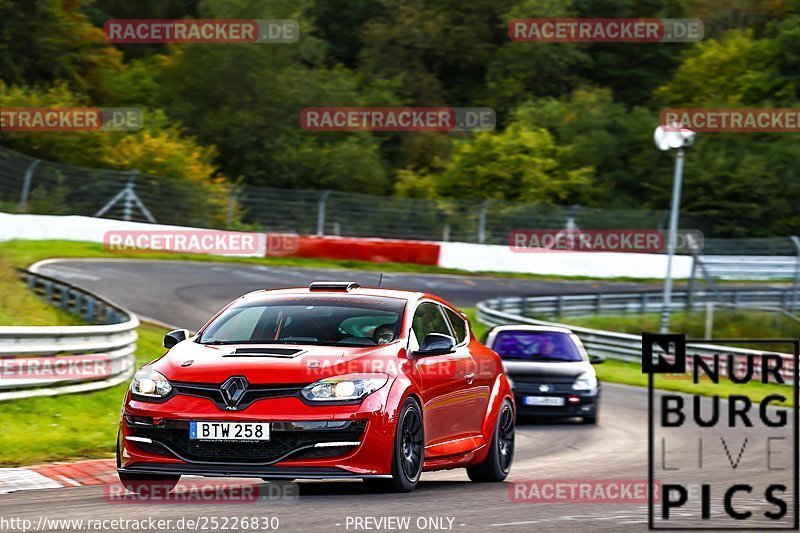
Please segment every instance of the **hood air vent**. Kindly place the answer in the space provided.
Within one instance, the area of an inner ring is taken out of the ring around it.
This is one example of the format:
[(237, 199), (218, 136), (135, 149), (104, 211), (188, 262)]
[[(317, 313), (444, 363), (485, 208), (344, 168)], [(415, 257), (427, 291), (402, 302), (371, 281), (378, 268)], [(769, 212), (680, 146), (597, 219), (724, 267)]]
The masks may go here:
[(239, 348), (230, 353), (223, 356), (226, 357), (279, 357), (290, 358), (294, 357), (306, 351), (304, 349), (290, 348)]

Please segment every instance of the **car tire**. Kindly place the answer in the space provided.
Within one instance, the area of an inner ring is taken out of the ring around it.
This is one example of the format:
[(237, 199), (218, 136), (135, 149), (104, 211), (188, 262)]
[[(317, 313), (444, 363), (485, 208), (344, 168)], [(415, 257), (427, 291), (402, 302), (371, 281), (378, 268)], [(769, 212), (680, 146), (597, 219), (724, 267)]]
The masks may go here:
[(392, 456), (391, 479), (371, 479), (365, 480), (369, 489), (378, 492), (409, 492), (415, 489), (421, 476), (424, 464), (424, 427), (421, 408), (418, 402), (413, 398), (408, 398), (404, 403), (399, 416), (395, 432), (393, 452)]
[(467, 468), (468, 477), (474, 482), (500, 482), (506, 479), (510, 471), (514, 455), (515, 414), (509, 401), (505, 400), (498, 415), (490, 446), (490, 450), (483, 462)]
[(122, 484), (128, 491), (136, 494), (151, 495), (163, 495), (173, 490), (180, 480), (181, 475), (157, 474), (143, 474), (124, 472), (118, 472), (119, 479)]
[(583, 424), (592, 425), (596, 425), (598, 420), (597, 414), (594, 414), (596, 415), (582, 417), (582, 422)]

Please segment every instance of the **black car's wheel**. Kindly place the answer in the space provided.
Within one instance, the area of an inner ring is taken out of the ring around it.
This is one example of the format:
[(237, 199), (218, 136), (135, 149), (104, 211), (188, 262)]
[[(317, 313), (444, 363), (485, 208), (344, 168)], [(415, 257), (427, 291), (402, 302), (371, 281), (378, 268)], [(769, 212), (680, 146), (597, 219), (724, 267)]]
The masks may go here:
[(421, 408), (416, 400), (412, 398), (408, 398), (403, 405), (397, 424), (392, 461), (391, 479), (382, 480), (367, 480), (368, 486), (373, 489), (386, 490), (396, 492), (410, 492), (417, 486), (422, 472), (424, 461), (424, 428)]
[(138, 494), (153, 496), (154, 498), (161, 497), (172, 490), (178, 483), (180, 479), (181, 475), (153, 474), (143, 474), (123, 472), (118, 472), (119, 478), (124, 487), (129, 491)]
[(514, 449), (515, 417), (510, 402), (506, 400), (499, 413), (489, 452), (483, 462), (477, 465), (467, 468), (467, 472), (470, 479), (475, 482), (499, 482), (505, 480), (509, 473), (513, 461)]
[(582, 417), (582, 423), (585, 424), (592, 425), (596, 425), (598, 420), (597, 413), (593, 414), (595, 415)]

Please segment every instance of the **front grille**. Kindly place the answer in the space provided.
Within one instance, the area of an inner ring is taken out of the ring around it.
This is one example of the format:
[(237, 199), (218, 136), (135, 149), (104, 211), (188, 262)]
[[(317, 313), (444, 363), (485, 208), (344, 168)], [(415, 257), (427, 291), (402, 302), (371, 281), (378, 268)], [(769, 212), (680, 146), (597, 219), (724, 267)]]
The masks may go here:
[[(572, 390), (573, 380), (568, 383), (538, 382), (520, 382), (515, 378), (511, 377), (514, 383), (513, 388), (515, 393), (538, 394), (573, 394), (576, 392)], [(546, 385), (550, 389), (546, 391), (540, 390), (540, 385)]]
[(297, 458), (308, 459), (321, 459), (337, 457), (353, 450), (354, 446), (329, 446), (331, 447), (314, 448), (298, 453)]
[(127, 416), (127, 420), (131, 435), (152, 439), (155, 444), (134, 443), (145, 451), (150, 451), (162, 443), (171, 449), (180, 457), (191, 462), (247, 463), (268, 464), (289, 458), (334, 457), (354, 449), (354, 446), (313, 448), (316, 443), (343, 442), (360, 442), (366, 428), (366, 421), (335, 422), (335, 427), (325, 427), (325, 422), (307, 423), (303, 429), (296, 423), (271, 423), (270, 441), (248, 441), (229, 442), (189, 440), (189, 422), (182, 420), (166, 420), (158, 426), (152, 425), (144, 426), (139, 418), (135, 425), (133, 417)]
[[(250, 384), (237, 405), (237, 410), (241, 410), (258, 400), (272, 398), (288, 397), (296, 395), (303, 389), (305, 385), (286, 385), (256, 386)], [(203, 385), (191, 383), (172, 382), (174, 394), (180, 394), (198, 397), (206, 398), (214, 402), (221, 410), (226, 410), (226, 405), (220, 388), (222, 384), (212, 385)]]

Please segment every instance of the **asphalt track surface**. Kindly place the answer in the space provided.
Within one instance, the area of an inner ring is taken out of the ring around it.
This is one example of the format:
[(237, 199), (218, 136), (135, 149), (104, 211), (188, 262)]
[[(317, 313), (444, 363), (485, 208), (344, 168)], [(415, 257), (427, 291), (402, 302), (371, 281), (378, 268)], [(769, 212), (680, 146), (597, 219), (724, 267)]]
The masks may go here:
[[(380, 273), (348, 270), (289, 268), (227, 263), (113, 260), (70, 260), (45, 264), (38, 271), (90, 290), (124, 306), (142, 316), (195, 331), (223, 306), (237, 297), (254, 290), (293, 287), (306, 287), (311, 281), (322, 280), (355, 281), (364, 286), (377, 286)], [(545, 281), (533, 279), (429, 274), (387, 274), (383, 276), (382, 287), (432, 292), (459, 306), (472, 306), (478, 301), (494, 297), (545, 294), (651, 290), (659, 290), (661, 285), (637, 283), (612, 283), (592, 281)]]
[[(242, 505), (216, 501), (202, 504), (108, 504), (102, 487), (82, 487), (35, 491), (0, 496), (0, 517), (28, 519), (36, 525), (41, 517), (68, 519), (130, 520), (171, 519), (173, 525), (151, 530), (178, 531), (174, 524), (181, 518), (199, 519), (257, 517), (279, 517), (279, 531), (328, 532), (369, 531), (440, 531), (424, 519), (440, 519), (445, 531), (518, 532), (647, 531), (647, 503), (564, 502), (534, 503), (513, 501), (514, 483), (532, 480), (628, 480), (641, 482), (647, 479), (647, 390), (605, 383), (598, 426), (586, 426), (570, 421), (525, 421), (518, 426), (515, 461), (507, 484), (472, 484), (462, 470), (424, 474), (416, 491), (408, 494), (372, 494), (359, 482), (299, 482), (299, 498)], [(252, 267), (198, 263), (72, 261), (48, 265), (40, 271), (99, 293), (147, 317), (195, 329), (225, 302), (249, 290), (282, 286), (302, 286), (315, 279), (352, 279), (369, 282), (375, 274)], [(664, 452), (657, 446), (656, 479), (672, 476), (692, 485), (712, 483), (711, 518), (703, 526), (743, 526), (725, 519), (721, 492), (733, 483), (750, 483), (756, 488), (751, 495), (740, 494), (733, 500), (738, 509), (749, 509), (756, 515), (776, 507), (764, 503), (763, 490), (767, 484), (781, 482), (789, 485), (783, 496), (793, 513), (791, 428), (764, 430), (755, 416), (756, 428), (699, 430), (691, 421), (679, 429), (658, 430), (656, 441), (666, 438)], [(649, 288), (643, 285), (552, 282), (477, 277), (394, 275), (385, 277), (384, 286), (431, 290), (463, 306), (491, 296), (594, 290), (625, 290)], [(697, 487), (677, 520), (696, 520), (700, 513)], [(382, 527), (363, 520), (409, 516), (409, 528)], [(772, 441), (771, 467), (790, 469), (767, 471), (767, 436), (787, 438)], [(751, 528), (782, 525), (761, 520), (748, 523)], [(698, 467), (699, 438), (703, 437), (703, 467)], [(726, 402), (721, 402), (721, 413), (727, 418)], [(673, 523), (698, 527), (695, 521)], [(260, 483), (261, 490), (268, 491), (269, 483)], [(663, 473), (662, 467), (681, 469)], [(246, 529), (250, 531), (266, 531), (265, 527)]]

